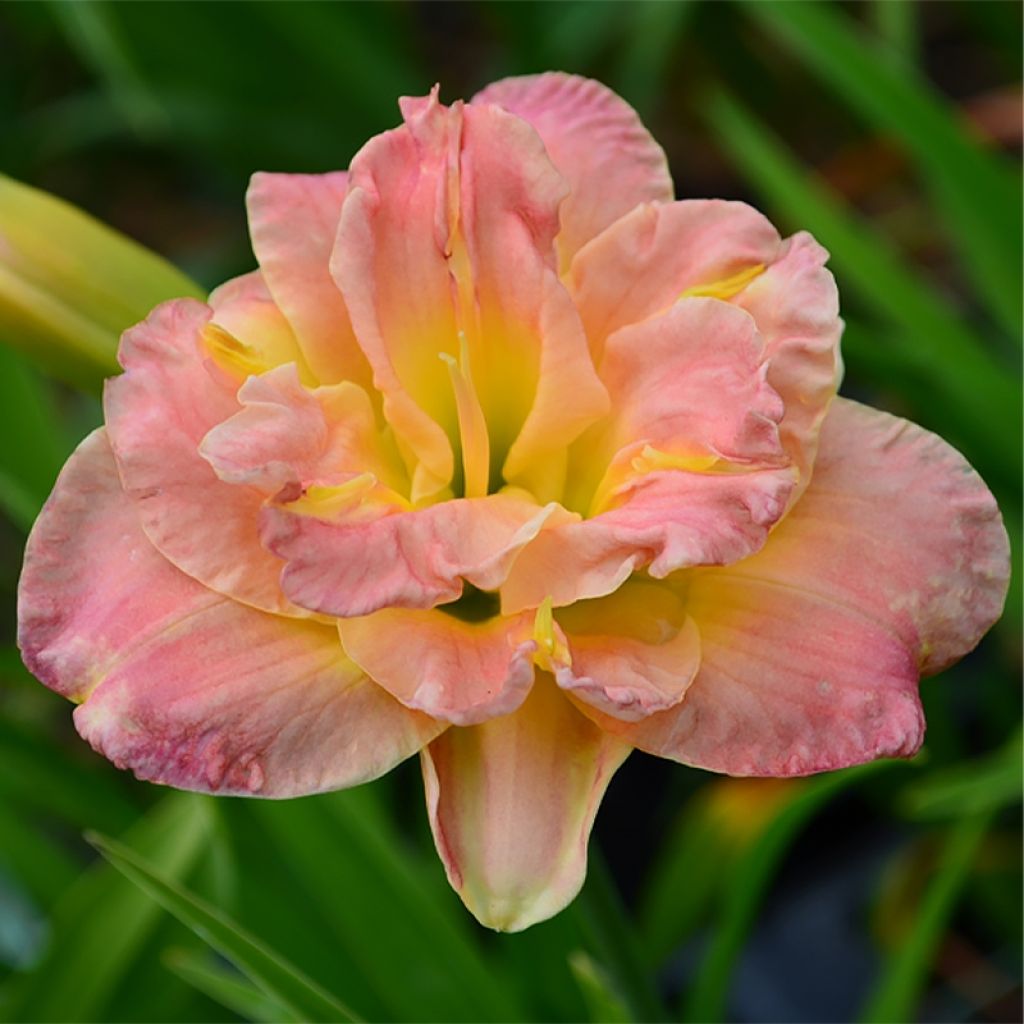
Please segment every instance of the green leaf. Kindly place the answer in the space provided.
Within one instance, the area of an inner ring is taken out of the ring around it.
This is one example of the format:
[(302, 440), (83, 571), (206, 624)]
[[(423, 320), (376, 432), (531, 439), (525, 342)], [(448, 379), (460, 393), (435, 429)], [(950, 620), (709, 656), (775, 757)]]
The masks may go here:
[(786, 805), (738, 860), (725, 881), (724, 896), (704, 959), (695, 973), (692, 986), (685, 995), (682, 1011), (684, 1021), (699, 1022), (724, 1019), (731, 976), (766, 892), (792, 843), (811, 817), (835, 795), (866, 776), (890, 766), (891, 762), (875, 762), (813, 778), (803, 783), (803, 792)]
[(284, 803), (254, 802), (248, 805), (281, 857), (296, 868), (311, 901), (315, 901), (331, 922), (341, 949), (375, 991), (378, 1000), (395, 1019), (506, 1020), (521, 1016), (502, 978), (483, 960), (466, 931), (464, 911), (449, 891), (429, 885), (422, 868), (407, 851), (405, 841), (375, 803), (373, 792), (368, 786), (348, 791)]
[(925, 356), (920, 369), (937, 393), (936, 397), (957, 409), (955, 421), (969, 447), (972, 460), (992, 480), (1015, 479), (1014, 467), (1019, 465), (1019, 444), (1005, 424), (1019, 421), (1021, 396), (1012, 372), (997, 362), (943, 295), (917, 276), (893, 246), (850, 209), (822, 182), (811, 177), (786, 148), (738, 102), (721, 90), (712, 94), (705, 105), (709, 125), (734, 160), (775, 209), (791, 223), (810, 230), (832, 253), (832, 264), (843, 292), (848, 288), (893, 328), (892, 332)]
[(243, 975), (219, 965), (208, 956), (201, 955), (189, 950), (174, 948), (166, 951), (163, 956), (164, 963), (171, 971), (192, 987), (243, 1018), (262, 1024), (276, 1024), (283, 1021), (298, 1021), (284, 1007), (270, 999), (261, 991), (245, 980)]
[(640, 1021), (665, 1021), (670, 1019), (655, 988), (650, 970), (641, 950), (633, 925), (628, 917), (610, 872), (596, 844), (591, 843), (586, 882), (572, 909), (579, 919), (589, 945), (608, 973), (633, 1018)]
[(983, 758), (959, 762), (949, 767), (931, 772), (906, 787), (900, 803), (911, 817), (922, 819), (954, 818), (981, 812), (997, 811), (1020, 802), (1022, 794), (1021, 764), (1024, 751), (1024, 735), (1019, 728), (1009, 742), (1001, 749)]
[(991, 823), (991, 812), (962, 818), (950, 831), (934, 874), (931, 878), (909, 933), (885, 960), (882, 976), (859, 1019), (867, 1024), (886, 1024), (893, 1021), (909, 1021), (917, 1018), (916, 1010), (935, 953), (969, 874), (979, 847)]
[(53, 373), (76, 384), (96, 387), (102, 378), (117, 372), (116, 351), (121, 331), (144, 318), (153, 307), (166, 299), (183, 296), (204, 297), (201, 289), (161, 257), (59, 198), (0, 175), (0, 342), (18, 347)]
[(357, 1021), (356, 1017), (340, 1002), (219, 910), (202, 900), (124, 844), (91, 832), (87, 838), (113, 866), (157, 904), (192, 930), (212, 948), (228, 959), (270, 998), (295, 1018), (310, 1021)]
[(71, 885), (79, 873), (79, 867), (62, 846), (37, 824), (28, 820), (4, 801), (0, 799), (0, 833), (3, 837), (0, 847), (0, 862), (23, 887), (36, 903), (45, 908), (54, 903), (62, 892)]
[(616, 992), (606, 972), (585, 951), (579, 950), (570, 955), (569, 962), (573, 975), (582, 992), (589, 1011), (589, 1019), (597, 1024), (624, 1024), (633, 1020), (623, 1002)]
[(1021, 314), (1020, 179), (998, 155), (987, 151), (965, 130), (956, 112), (908, 63), (893, 58), (853, 20), (834, 5), (817, 2), (745, 2), (746, 10), (878, 130), (894, 138), (911, 154), (932, 189), (943, 219), (952, 229), (963, 268), (995, 316), (1016, 341), (1020, 340)]
[[(95, 828), (120, 832), (139, 816), (139, 809), (127, 795), (123, 779), (107, 765), (90, 758), (84, 763), (68, 751), (39, 734), (0, 718), (0, 762), (5, 766), (0, 775), (0, 798), (19, 806), (43, 812), (80, 828)], [(45, 697), (47, 693), (33, 680), (32, 684)]]
[[(52, 925), (52, 940), (42, 960), (15, 990), (10, 1015), (14, 1020), (102, 1021), (106, 1002), (131, 967), (140, 947), (159, 921), (159, 910), (151, 901), (102, 862), (81, 876), (55, 908)], [(183, 877), (197, 861), (207, 837), (207, 819), (202, 798), (176, 793), (163, 799), (144, 819), (126, 833), (123, 849), (143, 851), (169, 877)]]

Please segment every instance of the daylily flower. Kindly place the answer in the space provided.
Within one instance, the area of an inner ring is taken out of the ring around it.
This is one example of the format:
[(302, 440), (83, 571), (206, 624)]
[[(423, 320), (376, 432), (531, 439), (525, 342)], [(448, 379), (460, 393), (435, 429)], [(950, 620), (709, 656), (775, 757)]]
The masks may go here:
[(916, 752), (925, 729), (916, 684), (972, 649), (1000, 612), (1008, 576), (1007, 540), (992, 496), (964, 459), (934, 434), (835, 395), (840, 375), (838, 297), (823, 249), (805, 232), (786, 239), (744, 203), (675, 199), (664, 155), (627, 104), (593, 80), (549, 74), (496, 82), (467, 104), (441, 105), (437, 95), (401, 101), (404, 124), (369, 141), (344, 174), (256, 174), (247, 199), (257, 270), (215, 290), (206, 304), (188, 298), (163, 304), (121, 340), (123, 374), (106, 384), (105, 423), (72, 456), (30, 538), (20, 593), (20, 642), (27, 664), (46, 685), (76, 702), (75, 726), (98, 751), (143, 779), (204, 792), (287, 797), (361, 784), (420, 751), (432, 830), (451, 883), (481, 922), (517, 930), (559, 911), (581, 887), (590, 826), (609, 779), (633, 748), (730, 775), (795, 776)]

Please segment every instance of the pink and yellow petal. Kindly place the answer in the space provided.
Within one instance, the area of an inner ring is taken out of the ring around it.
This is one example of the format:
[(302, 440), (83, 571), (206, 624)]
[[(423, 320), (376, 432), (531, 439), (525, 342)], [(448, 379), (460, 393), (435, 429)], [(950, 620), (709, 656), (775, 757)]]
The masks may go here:
[(592, 724), (571, 705), (549, 676), (541, 675), (518, 711), (466, 728), (452, 727), (421, 752), (428, 810), (435, 842), (452, 886), (481, 923), (502, 931), (519, 931), (558, 912), (572, 900), (582, 886), (586, 869), (587, 841), (598, 807), (610, 779), (631, 749)]
[(104, 431), (97, 431), (85, 440), (66, 467), (30, 539), (19, 595), (20, 645), (26, 661), (50, 687), (81, 704), (75, 711), (76, 727), (98, 751), (144, 779), (198, 791), (282, 797), (301, 795), (356, 784), (382, 774), (438, 734), (440, 725), (401, 706), (368, 679), (344, 655), (333, 628), (265, 614), (217, 594), (175, 569), (151, 544), (140, 529), (134, 504), (125, 497)]
[(794, 485), (794, 472), (783, 468), (734, 473), (696, 472), (683, 469), (654, 470), (637, 476), (613, 497), (617, 505), (587, 520), (553, 524), (543, 531), (519, 554), (501, 588), (502, 610), (507, 614), (538, 605), (549, 596), (557, 607), (612, 593), (634, 572), (646, 566), (651, 576), (660, 579), (679, 569), (694, 566), (728, 564), (748, 556), (764, 544), (770, 530), (783, 514)]
[(212, 313), (211, 323), (207, 325), (205, 343), (210, 356), (228, 375), (241, 381), (251, 374), (260, 374), (279, 366), (293, 363), (304, 383), (312, 385), (315, 381), (292, 329), (267, 289), (262, 273), (255, 271), (224, 283), (210, 294), (209, 303)]
[(555, 668), (555, 677), (560, 687), (575, 698), (615, 718), (633, 722), (680, 704), (700, 665), (700, 637), (696, 626), (671, 588), (662, 585), (634, 579), (603, 599), (579, 602), (559, 610), (556, 617), (568, 643), (565, 664)]
[(768, 382), (782, 399), (786, 410), (779, 425), (781, 443), (802, 474), (797, 496), (809, 482), (817, 445), (818, 431), (839, 385), (842, 367), (838, 346), (843, 326), (839, 316), (838, 292), (833, 276), (825, 267), (829, 253), (804, 231), (784, 241), (777, 260), (732, 299), (753, 317), (763, 340)]
[(370, 384), (369, 366), (355, 340), (345, 303), (330, 273), (330, 262), (347, 188), (347, 176), (344, 171), (325, 174), (254, 174), (246, 197), (253, 248), (271, 294), (290, 323), (312, 371), (321, 383), (336, 383), (347, 380), (368, 388)]
[(537, 646), (531, 635), (533, 618), (529, 613), (513, 618), (497, 617), (478, 622), (462, 621), (441, 608), (429, 610), (387, 608), (366, 617), (341, 620), (338, 625), (347, 655), (383, 688), (408, 707), (463, 727), (515, 711), (526, 698), (534, 678), (533, 656)]
[(581, 315), (595, 360), (599, 361), (606, 339), (619, 328), (640, 322), (669, 308), (686, 293), (722, 299), (732, 298), (780, 255), (781, 240), (776, 230), (765, 217), (744, 203), (716, 200), (687, 200), (665, 204), (640, 206), (621, 219), (577, 254), (568, 277), (568, 285)]
[(212, 314), (208, 307), (192, 300), (175, 300), (157, 307), (146, 321), (124, 333), (119, 356), (126, 373), (107, 382), (104, 397), (105, 416), (111, 445), (129, 498), (135, 503), (143, 531), (162, 554), (182, 571), (215, 590), (259, 609), (293, 615), (307, 614), (284, 598), (279, 582), (281, 562), (259, 543), (259, 514), (266, 494), (257, 488), (224, 483), (199, 453), (199, 445), (209, 430), (238, 412), (237, 381), (215, 364), (206, 346), (204, 331)]
[(696, 571), (686, 580), (686, 606), (701, 630), (702, 666), (681, 707), (628, 727), (606, 724), (646, 751), (710, 769), (744, 775), (795, 775), (834, 769), (880, 757), (913, 755), (923, 738), (924, 722), (917, 693), (918, 675), (937, 671), (971, 649), (1000, 613), (1008, 580), (1008, 542), (993, 498), (959, 454), (935, 436), (898, 418), (837, 398), (826, 417), (812, 483), (758, 555), (725, 569)]
[(674, 192), (665, 154), (644, 127), (635, 111), (623, 100), (597, 81), (557, 72), (503, 79), (488, 86), (474, 97), (472, 104), (495, 104), (527, 121), (537, 130), (554, 164), (569, 183), (569, 195), (561, 209), (561, 229), (558, 240), (561, 269), (566, 269), (575, 253), (587, 242), (640, 203), (672, 201)]
[(620, 450), (643, 442), (663, 455), (681, 459), (709, 459), (743, 466), (777, 465), (785, 461), (776, 426), (784, 414), (783, 402), (767, 382), (762, 367), (763, 345), (753, 320), (747, 313), (709, 297), (680, 300), (666, 312), (638, 324), (622, 328), (609, 338), (600, 366), (601, 376), (609, 391), (613, 412), (605, 432), (592, 455), (581, 444), (573, 451), (575, 462), (596, 458), (607, 465)]
[(486, 591), (499, 587), (517, 553), (536, 536), (546, 522), (558, 520), (559, 510), (554, 504), (540, 508), (531, 502), (499, 494), (477, 499), (459, 499), (408, 512), (387, 503), (345, 504), (333, 509), (329, 502), (268, 505), (262, 516), (262, 538), (268, 548), (288, 563), (280, 580), (287, 595), (299, 605), (331, 616), (348, 617), (367, 615), (386, 607), (427, 608), (456, 600), (463, 591), (463, 579)]
[[(528, 124), (494, 107), (442, 107), (433, 93), (430, 98), (402, 103), (406, 124), (371, 141), (354, 160), (332, 267), (384, 399), (384, 413), (414, 463), (413, 500), (438, 492), (449, 482), (473, 441), (465, 436), (465, 410), (449, 368), (455, 363), (488, 426), (485, 478), (517, 477), (534, 453), (567, 444), (604, 409), (605, 395), (587, 358), (585, 342), (572, 305), (555, 278), (553, 242), (565, 186)], [(572, 375), (572, 390), (563, 386)]]
[(349, 381), (310, 390), (302, 385), (294, 365), (286, 365), (245, 381), (237, 395), (241, 410), (212, 429), (202, 440), (198, 450), (225, 482), (255, 486), (270, 495), (289, 484), (304, 486), (313, 482), (328, 484), (362, 472), (372, 472), (392, 484), (401, 484), (401, 467), (395, 454), (389, 458), (376, 426), (373, 408), (365, 391)]

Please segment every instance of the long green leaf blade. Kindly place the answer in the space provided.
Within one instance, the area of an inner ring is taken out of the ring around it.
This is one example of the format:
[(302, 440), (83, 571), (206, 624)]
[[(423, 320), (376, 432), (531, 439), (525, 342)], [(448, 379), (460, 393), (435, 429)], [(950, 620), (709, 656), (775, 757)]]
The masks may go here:
[(216, 951), (227, 958), (269, 997), (299, 1019), (313, 1021), (357, 1021), (356, 1017), (341, 1003), (258, 939), (241, 928), (228, 916), (199, 898), (179, 883), (171, 879), (128, 847), (114, 840), (91, 833), (87, 837), (113, 866), (161, 907), (191, 929)]
[[(329, 917), (347, 957), (359, 966), (364, 979), (373, 986), (382, 1005), (397, 1018), (421, 1018), (425, 1015), (444, 1020), (507, 1020), (521, 1015), (502, 979), (481, 957), (464, 930), (461, 908), (452, 900), (439, 900), (406, 850), (403, 838), (371, 802), (372, 792), (360, 789), (281, 804), (254, 801), (249, 808), (282, 856), (297, 867), (312, 900), (316, 900)], [(415, 973), (407, 970), (410, 963), (418, 965)]]
[(785, 806), (738, 861), (731, 874), (709, 947), (684, 1000), (682, 1020), (692, 1022), (723, 1020), (732, 973), (768, 887), (797, 834), (809, 820), (829, 799), (866, 775), (885, 767), (884, 761), (868, 764), (808, 780), (801, 795)]
[[(82, 877), (55, 908), (52, 941), (43, 959), (22, 982), (9, 1009), (11, 1019), (43, 1021), (102, 1021), (106, 1002), (130, 968), (141, 947), (160, 919), (158, 907), (101, 861)], [(141, 822), (126, 833), (124, 849), (142, 849), (167, 877), (181, 877), (195, 865), (207, 839), (208, 822), (201, 798), (176, 793), (162, 800)]]
[(915, 1020), (915, 1011), (933, 956), (972, 866), (975, 856), (992, 820), (992, 815), (987, 813), (963, 818), (953, 827), (945, 844), (940, 861), (930, 882), (909, 934), (889, 956), (881, 979), (860, 1018), (866, 1024), (886, 1024), (890, 1021)]
[(171, 971), (188, 984), (221, 1005), (248, 1020), (263, 1024), (277, 1024), (284, 1021), (296, 1021), (300, 1019), (290, 1015), (281, 1005), (268, 998), (265, 994), (245, 980), (242, 976), (212, 962), (210, 958), (185, 949), (172, 948), (166, 951), (162, 959), (164, 963)]
[(953, 110), (909, 64), (887, 53), (853, 20), (834, 5), (817, 2), (745, 2), (746, 10), (875, 127), (898, 141), (908, 150), (932, 187), (945, 220), (951, 226), (965, 272), (1008, 332), (1019, 342), (1021, 316), (1020, 180), (998, 155), (987, 151), (966, 131)]

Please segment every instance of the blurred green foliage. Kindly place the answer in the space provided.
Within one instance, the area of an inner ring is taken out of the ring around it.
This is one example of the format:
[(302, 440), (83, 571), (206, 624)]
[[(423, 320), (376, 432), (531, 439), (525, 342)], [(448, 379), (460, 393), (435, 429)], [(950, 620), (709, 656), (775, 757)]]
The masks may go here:
[[(321, 171), (345, 166), (362, 141), (397, 121), (396, 97), (442, 83), (443, 97), (466, 96), (498, 76), (557, 68), (600, 77), (638, 107), (669, 154), (680, 195), (748, 198), (786, 229), (809, 228), (832, 252), (847, 321), (845, 391), (923, 423), (960, 447), (998, 494), (1015, 545), (1015, 584), (1008, 616), (973, 658), (924, 688), (930, 731), (926, 751), (910, 766), (881, 765), (798, 782), (722, 780), (636, 757), (616, 779), (597, 828), (612, 874), (597, 865), (577, 906), (520, 936), (495, 936), (478, 929), (448, 889), (429, 842), (413, 767), (360, 790), (280, 804), (183, 796), (136, 783), (90, 753), (70, 730), (66, 705), (26, 676), (13, 649), (13, 600), (23, 537), (69, 450), (99, 418), (94, 374), (76, 374), (33, 345), (27, 355), (0, 348), (0, 569), (8, 628), (0, 654), (0, 1015), (10, 1020), (167, 1021), (319, 1019), (422, 1020), (675, 1020), (756, 1019), (738, 965), (757, 951), (772, 902), (786, 899), (785, 873), (825, 871), (832, 835), (875, 834), (885, 850), (862, 901), (857, 950), (869, 957), (870, 976), (835, 1019), (1020, 1019), (1020, 316), (1020, 5), (1008, 3), (659, 2), (311, 3), (2, 3), (0, 8), (0, 172), (61, 196), (157, 252), (207, 288), (250, 267), (241, 195), (252, 170)], [(148, 299), (125, 291), (117, 265), (97, 259), (96, 294), (122, 293), (126, 306), (98, 302), (97, 366), (112, 357), (116, 334)], [(0, 342), (25, 345), (15, 326), (0, 322)], [(115, 838), (95, 840), (108, 864), (81, 837), (85, 829)]]

